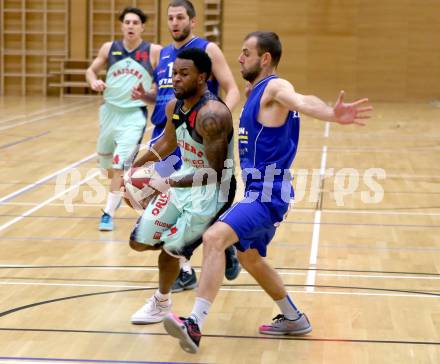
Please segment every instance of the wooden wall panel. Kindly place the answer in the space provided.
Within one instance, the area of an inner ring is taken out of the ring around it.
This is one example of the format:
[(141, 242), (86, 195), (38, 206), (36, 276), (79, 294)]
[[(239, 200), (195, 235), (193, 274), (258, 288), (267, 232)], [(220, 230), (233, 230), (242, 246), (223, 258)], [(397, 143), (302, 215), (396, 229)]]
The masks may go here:
[(399, 1), (399, 7), (395, 1), (389, 1), (382, 4), (378, 1), (362, 1), (359, 10), (359, 20), (357, 30), (359, 44), (357, 62), (358, 84), (358, 93), (364, 95), (372, 95), (376, 94), (381, 98), (392, 101), (404, 99), (406, 95), (406, 81), (408, 34), (408, 0)]
[(308, 83), (307, 64), (307, 56), (309, 45), (305, 36), (308, 30), (307, 14), (308, 10), (307, 2), (300, 2), (293, 7), (289, 6), (286, 12), (286, 3), (280, 2), (260, 2), (258, 14), (258, 21), (254, 29), (249, 29), (250, 31), (257, 30), (273, 30), (276, 23), (276, 31), (280, 36), (282, 40), (283, 50), (282, 60), (279, 66), (278, 70), (279, 76), (289, 78), (297, 91), (301, 92)]
[(332, 101), (340, 88), (344, 88), (350, 97), (358, 97), (367, 96), (373, 99), (387, 101), (410, 100), (428, 101), (440, 97), (440, 23), (437, 18), (440, 13), (440, 0), (420, 0), (416, 2), (409, 0), (282, 0), (272, 1), (256, 0), (244, 2), (236, 0), (225, 0), (224, 41), (225, 54), (231, 63), (235, 75), (239, 75), (238, 68), (235, 64), (243, 36), (249, 31), (258, 30), (273, 30), (279, 34), (283, 43), (283, 56), (278, 73), (292, 82), (299, 92), (317, 94)]
[(407, 86), (409, 98), (420, 99), (427, 99), (440, 98), (440, 24), (439, 20), (440, 10), (440, 1), (436, 0), (424, 0), (423, 3), (426, 11), (421, 12), (419, 9), (420, 6), (418, 2), (411, 2), (409, 6), (409, 14), (412, 14), (408, 19), (409, 23), (408, 46), (408, 75)]
[(87, 44), (88, 28), (87, 17), (88, 11), (87, 0), (76, 0), (70, 4), (70, 44), (69, 57), (75, 59), (86, 59), (88, 55), (87, 52)]
[[(283, 42), (283, 56), (278, 73), (291, 81), (299, 92), (317, 94), (328, 100), (333, 100), (339, 89), (344, 88), (350, 97), (361, 97), (366, 95), (374, 100), (395, 101), (407, 100), (428, 101), (440, 98), (440, 23), (438, 19), (440, 0), (257, 0), (224, 0), (223, 49), (238, 83), (242, 85), (237, 59), (244, 35), (253, 30), (272, 30), (278, 32)], [(42, 47), (38, 34), (43, 23), (47, 24), (45, 45), (52, 47), (49, 56), (62, 56), (68, 50), (62, 51), (68, 44), (64, 39), (62, 16), (55, 12), (47, 12), (47, 22), (40, 19), (42, 15), (37, 12), (27, 14), (4, 9), (19, 7), (25, 2), (15, 0), (2, 0), (0, 8), (3, 20), (0, 30), (4, 50), (0, 55), (0, 80), (5, 90), (26, 92), (26, 83), (30, 86), (29, 91), (33, 91), (35, 81), (28, 81), (27, 73), (31, 72), (33, 77), (42, 73), (32, 54), (20, 58), (12, 50), (16, 49), (23, 53), (31, 52)], [(87, 43), (83, 37), (89, 32), (85, 25), (84, 4), (93, 0), (70, 0), (69, 57), (82, 58), (87, 50)], [(162, 0), (160, 4), (160, 44), (169, 44), (171, 40), (167, 29), (166, 18), (168, 0)], [(58, 9), (65, 0), (25, 1), (28, 6), (40, 9), (45, 3), (48, 9)], [(203, 0), (194, 0), (198, 16), (195, 34), (203, 35)], [(115, 0), (121, 6), (134, 0)], [(95, 39), (101, 43), (110, 40), (106, 34), (102, 39)], [(109, 2), (102, 0), (103, 7)]]
[(256, 29), (259, 16), (258, 11), (258, 0), (249, 0), (245, 2), (240, 0), (226, 0), (223, 9), (224, 13), (223, 20), (224, 21), (223, 28), (223, 51), (236, 80), (240, 88), (244, 89), (244, 82), (239, 71), (238, 58), (243, 41), (244, 36), (250, 32)]

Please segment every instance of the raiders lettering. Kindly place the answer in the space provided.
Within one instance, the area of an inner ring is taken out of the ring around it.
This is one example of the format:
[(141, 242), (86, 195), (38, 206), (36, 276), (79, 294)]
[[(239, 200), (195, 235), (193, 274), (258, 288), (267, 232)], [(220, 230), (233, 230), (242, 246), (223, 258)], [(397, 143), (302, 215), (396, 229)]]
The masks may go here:
[(124, 69), (119, 69), (113, 72), (113, 77), (117, 77), (123, 75), (129, 74), (134, 76), (138, 78), (139, 80), (143, 78), (143, 76), (138, 70), (129, 68), (122, 68)]

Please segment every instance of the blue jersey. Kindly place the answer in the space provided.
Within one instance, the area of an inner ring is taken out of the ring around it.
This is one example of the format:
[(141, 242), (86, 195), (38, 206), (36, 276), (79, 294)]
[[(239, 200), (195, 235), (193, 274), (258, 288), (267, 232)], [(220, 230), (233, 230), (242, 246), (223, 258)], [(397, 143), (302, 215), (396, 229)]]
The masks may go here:
[(291, 189), (290, 184), (291, 176), (289, 170), (296, 154), (299, 136), (300, 122), (298, 113), (290, 111), (287, 116), (284, 124), (279, 127), (265, 127), (258, 120), (261, 99), (265, 89), (270, 80), (277, 78), (276, 76), (269, 76), (256, 84), (253, 88), (244, 106), (240, 117), (239, 134), (239, 154), (241, 167), (244, 172), (244, 180), (247, 191), (255, 189), (260, 190), (265, 186), (265, 182), (271, 185), (273, 180), (273, 191), (278, 195), (277, 191), (281, 192), (283, 183), (288, 181), (289, 189)]
[[(197, 48), (205, 50), (210, 41), (201, 38), (195, 37), (180, 48), (176, 48), (172, 45), (168, 45), (161, 50), (159, 62), (153, 73), (153, 79), (157, 86), (158, 87), (155, 107), (153, 111), (151, 119), (153, 124), (160, 127), (155, 128), (155, 136), (157, 136), (158, 131), (164, 128), (167, 120), (165, 111), (166, 105), (174, 96), (172, 81), (173, 64), (180, 52), (185, 49), (192, 48)], [(219, 86), (217, 80), (208, 80), (208, 89), (217, 96)]]

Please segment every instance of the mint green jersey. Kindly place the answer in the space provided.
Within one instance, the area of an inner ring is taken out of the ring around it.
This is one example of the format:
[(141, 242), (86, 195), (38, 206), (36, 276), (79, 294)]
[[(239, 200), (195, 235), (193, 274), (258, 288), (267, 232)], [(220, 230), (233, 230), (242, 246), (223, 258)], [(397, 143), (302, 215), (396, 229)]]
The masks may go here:
[(108, 61), (106, 81), (107, 87), (104, 92), (104, 96), (105, 102), (118, 107), (123, 108), (142, 107), (146, 104), (140, 100), (133, 100), (131, 96), (133, 88), (142, 83), (145, 90), (151, 89), (153, 70), (150, 61), (150, 43), (143, 41), (137, 48), (130, 52), (125, 49), (122, 41), (114, 41), (110, 49), (108, 56)]

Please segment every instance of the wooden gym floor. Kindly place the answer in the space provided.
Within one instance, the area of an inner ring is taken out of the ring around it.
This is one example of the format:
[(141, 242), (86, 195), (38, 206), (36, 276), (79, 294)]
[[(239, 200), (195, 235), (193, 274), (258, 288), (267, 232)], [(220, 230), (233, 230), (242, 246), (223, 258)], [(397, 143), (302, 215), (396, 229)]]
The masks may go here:
[[(72, 362), (277, 363), (440, 363), (440, 357), (440, 143), (440, 109), (436, 104), (374, 103), (374, 117), (366, 128), (344, 127), (303, 118), (299, 151), (295, 162), (297, 202), (271, 244), (268, 259), (280, 272), (297, 305), (309, 315), (314, 329), (310, 335), (303, 337), (265, 337), (257, 334), (257, 327), (277, 314), (276, 306), (244, 271), (234, 282), (225, 282), (205, 326), (201, 349), (197, 356), (183, 353), (175, 340), (165, 335), (162, 325), (134, 326), (130, 324), (130, 315), (141, 306), (157, 286), (156, 253), (137, 253), (128, 249), (127, 240), (137, 215), (125, 206), (118, 211), (115, 231), (101, 233), (96, 228), (105, 196), (105, 183), (96, 168), (95, 144), (98, 131), (97, 111), (101, 100), (94, 98), (23, 98), (5, 97), (0, 99), (0, 253), (0, 363)], [(173, 295), (174, 312), (185, 314), (191, 310), (194, 291)], [(200, 268), (201, 255), (199, 250), (192, 260), (195, 267)], [(370, 181), (367, 173), (379, 173)]]

